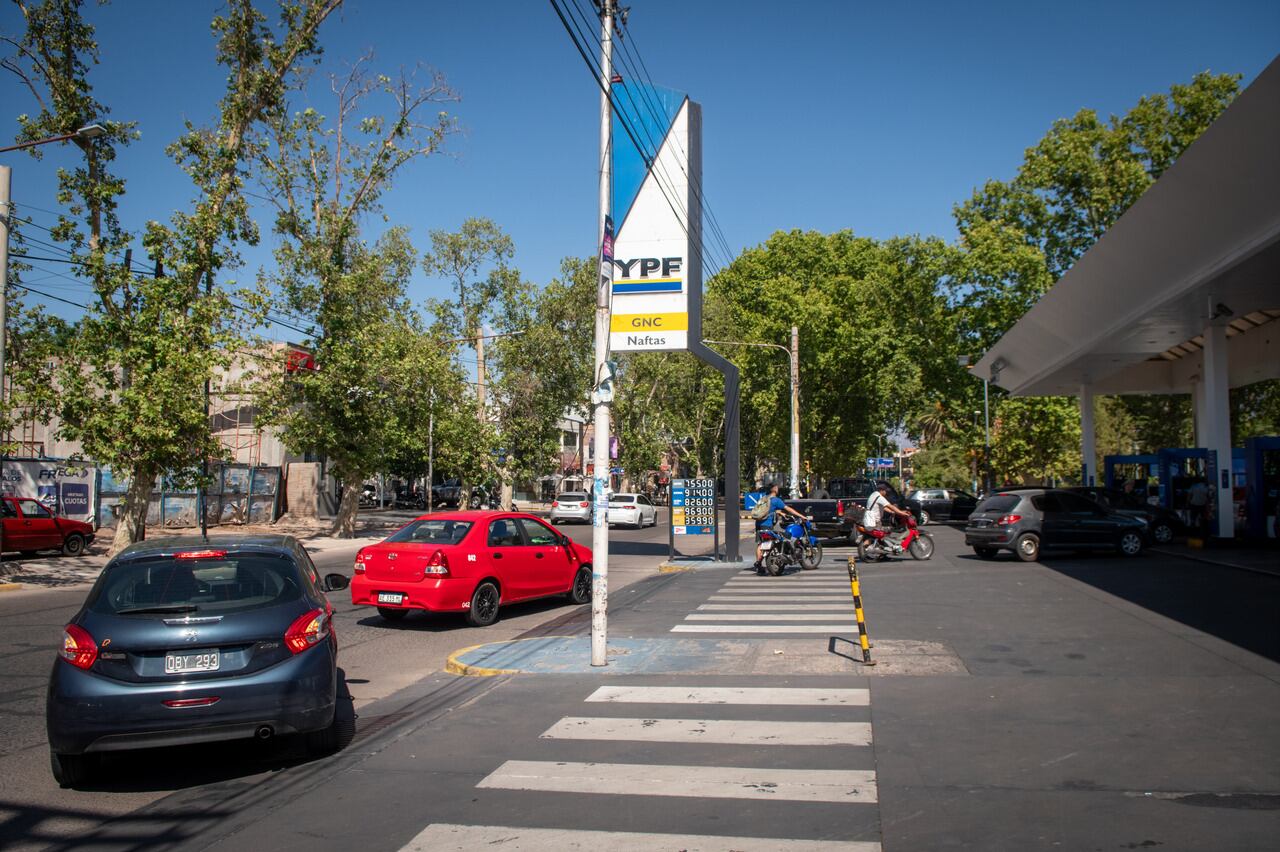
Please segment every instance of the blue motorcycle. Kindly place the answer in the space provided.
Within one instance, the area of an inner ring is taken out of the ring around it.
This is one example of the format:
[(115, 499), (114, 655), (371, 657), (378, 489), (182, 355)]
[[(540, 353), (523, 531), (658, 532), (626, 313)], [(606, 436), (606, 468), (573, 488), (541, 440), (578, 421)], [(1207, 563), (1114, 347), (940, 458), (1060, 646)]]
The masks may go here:
[(780, 575), (790, 564), (797, 564), (803, 570), (813, 570), (819, 568), (822, 557), (822, 545), (818, 537), (813, 534), (811, 519), (807, 519), (802, 522), (789, 523), (780, 530), (767, 531), (763, 533), (761, 547), (764, 568), (769, 575), (774, 576)]

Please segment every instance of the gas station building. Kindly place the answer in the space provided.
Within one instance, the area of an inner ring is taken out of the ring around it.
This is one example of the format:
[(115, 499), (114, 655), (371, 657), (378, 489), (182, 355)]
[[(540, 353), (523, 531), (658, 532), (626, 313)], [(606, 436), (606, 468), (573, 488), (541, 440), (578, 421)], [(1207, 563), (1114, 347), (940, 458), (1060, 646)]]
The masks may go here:
[[(1216, 510), (1208, 526), (1221, 538), (1235, 534), (1229, 389), (1280, 377), (1280, 58), (1276, 59), (1052, 288), (976, 364), (973, 371), (1017, 396), (1077, 396), (1081, 407), (1083, 483), (1103, 484), (1095, 463), (1094, 395), (1192, 394), (1196, 443)], [(1258, 516), (1274, 513), (1274, 483), (1264, 484), (1262, 453), (1280, 453), (1280, 438), (1252, 440), (1245, 472), (1250, 530), (1265, 535)]]

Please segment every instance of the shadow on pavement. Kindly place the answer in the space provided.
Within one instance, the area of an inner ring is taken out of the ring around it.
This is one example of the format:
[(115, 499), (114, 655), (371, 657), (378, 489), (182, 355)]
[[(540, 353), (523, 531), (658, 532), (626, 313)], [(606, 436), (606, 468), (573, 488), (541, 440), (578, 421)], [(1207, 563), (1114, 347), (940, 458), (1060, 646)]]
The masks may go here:
[(1280, 661), (1280, 620), (1275, 616), (1280, 610), (1280, 578), (1213, 566), (1170, 557), (1150, 554), (1132, 559), (1103, 555), (1092, 557), (1046, 558), (1041, 565), (1164, 616), (1275, 661)]
[[(387, 620), (373, 610), (369, 616), (359, 619), (356, 623), (362, 626), (384, 629), (434, 633), (444, 633), (458, 631), (476, 631), (477, 641), (484, 641), (483, 628), (473, 627), (466, 622), (463, 613), (451, 612), (427, 612), (423, 610), (409, 610), (405, 616), (396, 621)], [(501, 605), (497, 625), (505, 618), (511, 618), (565, 608), (573, 609), (577, 607), (561, 596), (553, 596), (531, 601)]]

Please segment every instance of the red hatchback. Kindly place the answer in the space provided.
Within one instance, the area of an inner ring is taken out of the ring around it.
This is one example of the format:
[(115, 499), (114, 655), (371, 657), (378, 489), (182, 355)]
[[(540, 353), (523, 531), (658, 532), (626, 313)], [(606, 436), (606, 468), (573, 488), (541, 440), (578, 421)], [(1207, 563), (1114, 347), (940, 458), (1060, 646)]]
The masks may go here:
[(589, 602), (592, 592), (592, 554), (589, 548), (573, 542), (535, 516), (523, 513), (483, 511), (459, 511), (421, 516), (380, 543), (363, 548), (356, 557), (351, 588), (352, 604), (374, 606), (387, 620), (398, 620), (414, 609), (435, 612), (463, 612), (473, 626), (487, 626), (497, 620), (499, 605), (555, 595), (566, 595), (575, 605)]
[(3, 551), (20, 551), (26, 556), (42, 550), (60, 549), (65, 555), (80, 556), (96, 536), (92, 524), (57, 516), (35, 498), (5, 496), (0, 502), (0, 512), (3, 518)]

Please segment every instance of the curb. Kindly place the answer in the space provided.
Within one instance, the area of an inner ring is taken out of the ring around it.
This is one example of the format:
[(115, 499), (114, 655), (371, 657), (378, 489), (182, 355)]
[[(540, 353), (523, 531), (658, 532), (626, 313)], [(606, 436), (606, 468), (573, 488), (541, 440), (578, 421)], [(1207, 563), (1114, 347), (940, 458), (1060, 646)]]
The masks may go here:
[(658, 573), (665, 574), (687, 572), (696, 570), (695, 566), (691, 564), (681, 564), (668, 562), (664, 561), (658, 565)]
[(526, 640), (509, 640), (502, 642), (482, 643), (457, 649), (448, 656), (445, 671), (459, 676), (478, 677), (489, 677), (506, 674), (516, 674), (519, 670), (507, 669), (496, 669), (470, 665), (460, 662), (456, 657), (471, 651), (493, 645), (508, 644), (513, 641), (528, 641)]
[(0, 592), (15, 591), (23, 589), (24, 587), (22, 583), (10, 582), (0, 582)]

